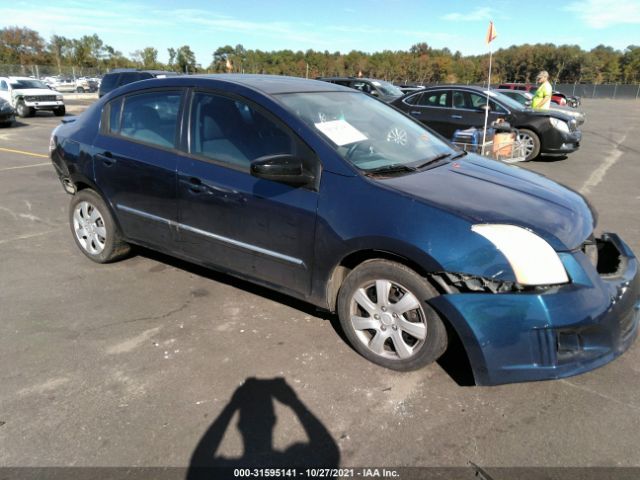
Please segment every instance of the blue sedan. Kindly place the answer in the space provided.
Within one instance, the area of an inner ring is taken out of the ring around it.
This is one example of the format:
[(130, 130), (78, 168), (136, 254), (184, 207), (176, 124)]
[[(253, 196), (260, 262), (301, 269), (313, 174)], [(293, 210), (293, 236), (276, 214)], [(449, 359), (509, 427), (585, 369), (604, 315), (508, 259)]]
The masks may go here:
[(112, 262), (129, 254), (132, 245), (142, 245), (267, 286), (337, 314), (345, 334), (357, 352), (377, 364), (397, 371), (417, 369), (437, 360), (454, 340), (461, 341), (478, 385), (558, 378), (578, 374), (605, 364), (624, 352), (637, 336), (640, 287), (637, 260), (623, 240), (611, 232), (595, 237), (596, 215), (582, 195), (533, 173), (460, 151), (424, 125), (365, 93), (325, 82), (284, 77), (253, 75), (212, 75), (145, 80), (118, 88), (95, 103), (77, 119), (66, 120), (52, 132), (50, 148), (52, 161), (65, 190), (71, 195), (69, 219), (73, 239), (82, 253), (97, 263)]

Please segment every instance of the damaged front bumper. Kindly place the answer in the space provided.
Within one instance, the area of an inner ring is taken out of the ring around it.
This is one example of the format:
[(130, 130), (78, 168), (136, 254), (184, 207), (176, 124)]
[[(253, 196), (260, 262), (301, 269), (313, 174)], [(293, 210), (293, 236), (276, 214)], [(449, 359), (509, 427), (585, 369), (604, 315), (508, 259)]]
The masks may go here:
[(560, 378), (584, 373), (610, 362), (629, 348), (637, 336), (640, 313), (640, 277), (637, 260), (627, 245), (616, 234), (605, 234), (599, 241), (602, 255), (596, 268), (582, 251), (558, 253), (571, 279), (570, 284), (553, 287), (543, 291), (495, 293), (457, 293), (439, 296), (431, 301), (432, 306), (450, 321), (465, 346), (477, 385), (488, 385)]

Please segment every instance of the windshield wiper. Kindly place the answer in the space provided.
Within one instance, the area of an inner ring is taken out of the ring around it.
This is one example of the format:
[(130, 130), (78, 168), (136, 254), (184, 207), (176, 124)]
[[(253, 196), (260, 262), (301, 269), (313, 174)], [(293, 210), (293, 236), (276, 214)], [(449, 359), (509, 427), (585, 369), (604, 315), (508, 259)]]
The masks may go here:
[(417, 171), (416, 167), (412, 167), (405, 164), (391, 164), (363, 171), (367, 175), (371, 175), (380, 174), (410, 172)]
[(463, 156), (467, 154), (466, 150), (457, 153), (451, 157), (452, 155), (451, 153), (442, 153), (437, 155), (425, 162), (415, 167), (417, 169), (421, 169), (437, 162), (450, 157), (452, 160)]

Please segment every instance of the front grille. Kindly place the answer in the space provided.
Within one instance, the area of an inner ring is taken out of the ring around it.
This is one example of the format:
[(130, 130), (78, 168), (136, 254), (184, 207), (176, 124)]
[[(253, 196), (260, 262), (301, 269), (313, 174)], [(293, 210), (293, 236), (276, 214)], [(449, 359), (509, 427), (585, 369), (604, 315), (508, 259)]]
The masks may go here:
[(56, 96), (54, 95), (44, 95), (40, 96), (26, 96), (24, 97), (26, 101), (33, 102), (35, 102), (56, 101)]

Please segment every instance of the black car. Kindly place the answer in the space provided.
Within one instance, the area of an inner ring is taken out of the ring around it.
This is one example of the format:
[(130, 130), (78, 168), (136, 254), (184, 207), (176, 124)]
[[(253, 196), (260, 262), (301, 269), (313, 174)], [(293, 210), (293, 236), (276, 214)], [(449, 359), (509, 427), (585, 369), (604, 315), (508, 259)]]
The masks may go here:
[[(520, 90), (504, 89), (494, 90), (515, 100), (526, 108), (530, 108), (532, 104), (533, 95), (528, 92)], [(549, 110), (558, 111), (570, 116), (576, 120), (578, 127), (585, 123), (585, 114), (581, 111), (571, 107), (558, 105), (551, 103)]]
[(567, 114), (551, 110), (541, 111), (528, 109), (516, 101), (502, 94), (479, 87), (456, 85), (444, 85), (433, 87), (427, 87), (423, 91), (405, 96), (392, 102), (393, 105), (429, 126), (445, 137), (451, 139), (456, 131), (473, 127), (483, 128), (485, 120), (485, 110), (489, 99), (488, 125), (499, 119), (503, 119), (519, 131), (519, 140), (525, 144), (526, 160), (535, 159), (540, 153), (560, 155), (576, 151), (580, 147), (581, 132), (578, 128), (576, 120)]
[(178, 74), (176, 72), (156, 70), (117, 69), (115, 69), (105, 75), (102, 80), (99, 89), (99, 97), (101, 97), (118, 87), (137, 81), (153, 78), (163, 78), (169, 76), (174, 76)]
[(352, 88), (374, 96), (388, 103), (390, 103), (404, 95), (403, 91), (396, 86), (383, 80), (367, 78), (345, 77), (319, 77), (315, 79)]
[(0, 126), (7, 126), (7, 127), (12, 125), (15, 119), (15, 111), (9, 102), (1, 98), (0, 99)]

